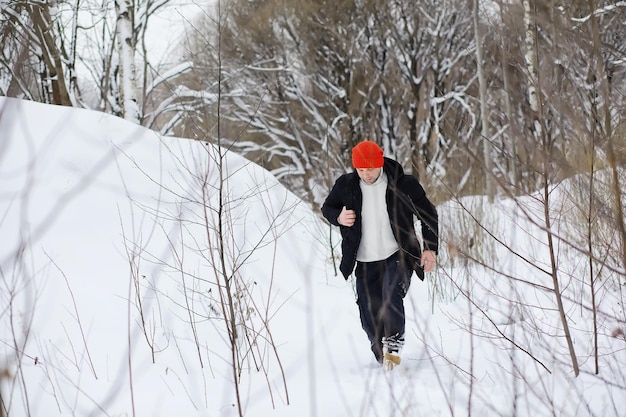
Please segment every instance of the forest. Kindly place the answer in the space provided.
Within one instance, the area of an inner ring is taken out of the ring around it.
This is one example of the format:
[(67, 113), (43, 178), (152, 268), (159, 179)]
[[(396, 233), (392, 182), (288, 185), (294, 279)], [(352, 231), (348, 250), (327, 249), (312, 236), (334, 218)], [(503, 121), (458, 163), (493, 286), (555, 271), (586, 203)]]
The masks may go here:
[(337, 175), (349, 169), (349, 149), (363, 139), (374, 140), (422, 181), (438, 203), (463, 195), (510, 196), (527, 194), (577, 174), (623, 164), (626, 93), (626, 2), (587, 0), (466, 1), (462, 0), (347, 0), (339, 3), (320, 0), (228, 0), (197, 8), (193, 18), (186, 20), (182, 37), (166, 40), (172, 51), (166, 60), (150, 61), (148, 28), (160, 13), (175, 13), (173, 0), (59, 1), (4, 1), (0, 14), (0, 95), (54, 104), (88, 108), (116, 115), (167, 135), (222, 144), (271, 171), (285, 186), (317, 208)]

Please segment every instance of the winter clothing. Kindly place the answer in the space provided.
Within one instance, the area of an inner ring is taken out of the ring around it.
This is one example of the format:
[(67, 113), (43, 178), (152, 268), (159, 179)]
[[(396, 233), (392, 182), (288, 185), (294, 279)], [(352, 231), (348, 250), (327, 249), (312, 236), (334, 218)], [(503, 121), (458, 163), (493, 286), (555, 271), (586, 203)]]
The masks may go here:
[(383, 166), (383, 151), (376, 143), (369, 141), (363, 141), (353, 148), (352, 153), (352, 159), (354, 168), (379, 168)]
[[(424, 271), (420, 265), (421, 249), (415, 232), (413, 215), (417, 216), (421, 223), (424, 249), (438, 252), (438, 216), (435, 208), (426, 196), (424, 189), (415, 177), (405, 174), (399, 163), (383, 156), (379, 147), (371, 142), (362, 142), (353, 149), (353, 165), (357, 168), (383, 168), (375, 182), (364, 182), (356, 171), (338, 178), (322, 207), (322, 213), (330, 223), (340, 227), (342, 238), (342, 255), (340, 270), (346, 279), (355, 271), (357, 299), (362, 327), (366, 333), (377, 361), (390, 369), (400, 363), (398, 353), (404, 343), (405, 319), (403, 300), (407, 293), (413, 271), (423, 281)], [(340, 224), (338, 218), (344, 208), (355, 212), (356, 217), (352, 226), (348, 227)]]
[(400, 364), (401, 360), (400, 356), (397, 355), (392, 353), (385, 353), (384, 355), (383, 368), (386, 370), (393, 370), (396, 366)]
[(405, 329), (405, 318), (403, 300), (409, 288), (412, 271), (400, 263), (398, 251), (385, 260), (373, 262), (358, 262), (355, 270), (357, 299), (362, 327), (369, 339), (372, 351), (377, 360), (381, 363), (383, 351), (398, 352), (403, 345)]
[(361, 213), (364, 220), (362, 223), (360, 244), (357, 253), (357, 261), (366, 262), (376, 261), (387, 258), (398, 251), (399, 247), (392, 230), (390, 222), (389, 216), (380, 216), (379, 213), (385, 213), (387, 209), (386, 201), (385, 197), (388, 183), (387, 176), (384, 171), (372, 185), (366, 184), (362, 181), (360, 183), (363, 203)]
[[(438, 252), (438, 217), (435, 207), (428, 199), (422, 186), (413, 176), (405, 174), (399, 163), (388, 158), (384, 158), (383, 172), (387, 175), (388, 184), (386, 194), (387, 211), (394, 236), (399, 245), (401, 262), (415, 271), (420, 279), (424, 279), (423, 269), (419, 266), (421, 255), (421, 249), (415, 233), (413, 214), (421, 221), (424, 249)], [(322, 212), (325, 218), (332, 224), (340, 227), (342, 238), (342, 259), (340, 265), (340, 269), (343, 275), (347, 279), (353, 271), (356, 263), (356, 258), (362, 235), (362, 221), (361, 217), (362, 207), (362, 192), (359, 184), (360, 179), (356, 172), (341, 175), (336, 181), (329, 195), (322, 206)], [(355, 210), (357, 215), (355, 224), (351, 227), (340, 226), (337, 219), (344, 205), (348, 209)]]

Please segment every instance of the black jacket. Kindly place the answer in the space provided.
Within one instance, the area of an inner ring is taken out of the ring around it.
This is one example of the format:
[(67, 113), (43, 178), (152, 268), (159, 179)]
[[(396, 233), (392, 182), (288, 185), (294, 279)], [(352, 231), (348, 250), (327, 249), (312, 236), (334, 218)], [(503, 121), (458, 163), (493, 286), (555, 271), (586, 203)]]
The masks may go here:
[[(421, 221), (424, 249), (438, 252), (438, 217), (436, 209), (427, 197), (423, 188), (416, 178), (411, 175), (405, 174), (400, 164), (390, 158), (384, 158), (384, 165), (383, 170), (388, 178), (386, 197), (387, 209), (393, 233), (400, 248), (400, 257), (403, 262), (415, 271), (420, 279), (424, 279), (424, 271), (419, 265), (421, 257), (421, 248), (415, 232), (413, 214)], [(361, 238), (361, 225), (362, 193), (359, 183), (360, 179), (355, 170), (354, 172), (343, 175), (337, 179), (321, 210), (325, 218), (332, 224), (340, 227), (342, 238), (342, 259), (340, 265), (340, 269), (346, 280), (355, 268), (357, 253)], [(356, 212), (356, 220), (352, 228), (339, 225), (337, 219), (344, 206)]]

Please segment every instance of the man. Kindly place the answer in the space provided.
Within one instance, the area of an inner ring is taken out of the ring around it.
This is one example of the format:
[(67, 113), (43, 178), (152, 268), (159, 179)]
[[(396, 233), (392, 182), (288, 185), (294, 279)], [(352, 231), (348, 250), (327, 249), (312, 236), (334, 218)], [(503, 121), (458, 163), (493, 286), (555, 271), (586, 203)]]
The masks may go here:
[[(390, 370), (400, 363), (400, 352), (404, 343), (405, 317), (403, 300), (408, 290), (413, 270), (422, 281), (425, 273), (435, 269), (438, 246), (438, 216), (434, 206), (427, 197), (423, 188), (416, 178), (405, 173), (399, 163), (384, 156), (381, 148), (372, 141), (363, 141), (352, 149), (352, 161), (355, 171), (338, 177), (322, 208), (323, 216), (332, 224), (340, 227), (342, 238), (342, 257), (340, 269), (346, 280), (355, 269), (357, 301), (362, 326), (370, 340), (372, 352), (385, 369)], [(414, 229), (414, 214), (421, 222), (424, 251), (422, 251)]]

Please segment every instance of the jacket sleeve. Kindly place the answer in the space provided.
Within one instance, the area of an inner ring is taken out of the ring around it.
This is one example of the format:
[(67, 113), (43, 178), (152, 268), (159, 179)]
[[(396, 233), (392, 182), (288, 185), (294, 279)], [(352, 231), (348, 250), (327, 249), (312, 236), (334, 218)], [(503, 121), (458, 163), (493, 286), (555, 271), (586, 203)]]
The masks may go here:
[(424, 242), (424, 249), (438, 252), (438, 237), (439, 233), (438, 226), (438, 214), (435, 206), (428, 198), (423, 188), (417, 179), (412, 176), (407, 176), (410, 184), (408, 194), (412, 203), (414, 213), (421, 222), (422, 231), (422, 235)]
[(332, 224), (336, 226), (340, 226), (337, 219), (343, 208), (342, 195), (342, 191), (345, 180), (344, 176), (337, 179), (328, 196), (324, 202), (321, 209), (323, 216)]

